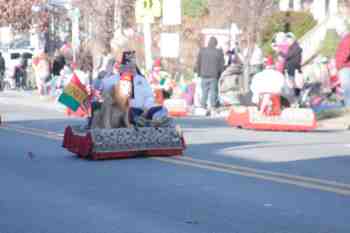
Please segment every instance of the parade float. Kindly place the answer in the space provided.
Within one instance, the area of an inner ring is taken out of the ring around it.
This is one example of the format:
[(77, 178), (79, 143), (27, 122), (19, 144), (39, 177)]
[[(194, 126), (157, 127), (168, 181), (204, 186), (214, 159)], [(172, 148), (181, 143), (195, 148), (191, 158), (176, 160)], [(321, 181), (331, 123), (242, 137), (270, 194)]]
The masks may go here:
[(298, 97), (294, 94), (294, 88), (297, 87), (302, 91), (304, 88), (303, 77), (297, 73), (293, 82), (286, 78), (282, 73), (275, 69), (275, 65), (271, 57), (266, 62), (264, 70), (254, 75), (250, 87), (252, 95), (251, 101), (253, 105), (247, 106), (233, 105), (227, 118), (228, 125), (235, 127), (258, 130), (283, 131), (311, 131), (317, 128), (317, 122), (316, 115), (312, 109), (308, 107), (303, 107), (299, 105)]
[(64, 135), (63, 146), (64, 148), (81, 158), (96, 160), (118, 158), (125, 158), (139, 156), (169, 156), (182, 155), (185, 148), (185, 142), (182, 134), (174, 127), (158, 127), (127, 128), (105, 129), (86, 129), (82, 126), (78, 125), (79, 126), (70, 126), (66, 127)]
[(258, 106), (233, 106), (230, 111), (227, 121), (230, 126), (247, 129), (259, 130), (276, 131), (311, 131), (317, 128), (317, 123), (316, 116), (312, 109), (308, 108), (294, 108), (288, 107), (283, 109), (281, 105), (281, 96), (267, 93), (261, 95), (261, 100)]
[[(92, 127), (86, 127), (86, 125), (67, 126), (64, 132), (63, 147), (74, 154), (81, 158), (96, 160), (119, 158), (126, 158), (140, 156), (169, 156), (182, 155), (186, 147), (184, 138), (180, 128), (174, 124), (170, 117), (166, 122), (154, 120), (148, 120), (131, 125), (125, 126), (121, 126), (119, 121), (114, 123), (111, 121), (116, 121), (120, 116), (123, 117), (115, 102), (108, 103), (106, 98), (100, 110), (95, 114), (94, 119), (98, 119), (97, 115), (102, 119), (109, 119), (111, 122), (100, 125), (92, 123)], [(82, 86), (77, 78), (73, 78), (70, 84), (65, 90), (59, 101), (68, 104), (73, 111), (81, 108), (83, 102), (86, 98), (86, 94)], [(76, 104), (74, 100), (78, 100)], [(129, 114), (127, 118), (129, 122)], [(122, 84), (122, 81), (117, 82)], [(121, 80), (124, 79), (122, 75)]]

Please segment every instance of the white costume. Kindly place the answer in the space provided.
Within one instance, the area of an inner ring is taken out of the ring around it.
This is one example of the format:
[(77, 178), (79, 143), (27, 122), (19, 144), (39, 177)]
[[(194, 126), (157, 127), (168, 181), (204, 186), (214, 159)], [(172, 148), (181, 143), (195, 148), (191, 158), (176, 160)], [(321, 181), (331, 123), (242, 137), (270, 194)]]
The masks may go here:
[(155, 106), (155, 100), (153, 92), (151, 87), (147, 80), (142, 76), (140, 75), (135, 75), (133, 79), (134, 87), (134, 97), (130, 102), (130, 107), (144, 109), (150, 109), (150, 108)]
[(259, 97), (261, 93), (281, 94), (283, 90), (283, 88), (285, 84), (285, 78), (280, 72), (270, 68), (268, 68), (258, 73), (253, 77), (252, 82), (250, 88), (253, 94), (252, 101), (253, 103), (258, 104), (259, 102)]

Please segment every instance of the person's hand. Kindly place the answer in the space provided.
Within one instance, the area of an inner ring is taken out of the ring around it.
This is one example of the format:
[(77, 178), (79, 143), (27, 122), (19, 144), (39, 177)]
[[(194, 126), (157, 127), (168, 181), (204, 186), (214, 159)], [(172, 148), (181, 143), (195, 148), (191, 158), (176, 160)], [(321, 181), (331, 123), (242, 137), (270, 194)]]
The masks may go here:
[(148, 113), (149, 109), (144, 109), (144, 110), (141, 116), (145, 118), (146, 118), (146, 117)]
[(102, 99), (102, 96), (100, 91), (98, 90), (96, 90), (95, 89), (94, 94), (98, 99)]
[(93, 91), (90, 85), (89, 84), (86, 88), (86, 89), (88, 96), (91, 96), (93, 93)]

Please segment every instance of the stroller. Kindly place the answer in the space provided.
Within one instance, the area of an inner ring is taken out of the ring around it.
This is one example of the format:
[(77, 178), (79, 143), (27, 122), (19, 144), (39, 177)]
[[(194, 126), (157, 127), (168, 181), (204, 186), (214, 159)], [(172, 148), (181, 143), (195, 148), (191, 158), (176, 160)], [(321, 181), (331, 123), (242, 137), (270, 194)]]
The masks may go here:
[(1, 81), (1, 90), (12, 90), (16, 89), (16, 84), (15, 80), (11, 75), (5, 74), (2, 80)]
[(220, 104), (224, 106), (227, 106), (236, 105), (240, 103), (239, 98), (239, 83), (241, 75), (243, 75), (243, 67), (241, 64), (233, 63), (229, 66), (228, 66), (219, 79), (218, 85), (219, 95), (218, 94)]
[(327, 76), (326, 85), (322, 81), (318, 81), (310, 83), (306, 83), (301, 90), (299, 101), (299, 105), (302, 107), (309, 107), (314, 108), (319, 106), (325, 103), (331, 103), (339, 105), (344, 105), (343, 93), (338, 76), (335, 74), (331, 74), (327, 66), (328, 75)]

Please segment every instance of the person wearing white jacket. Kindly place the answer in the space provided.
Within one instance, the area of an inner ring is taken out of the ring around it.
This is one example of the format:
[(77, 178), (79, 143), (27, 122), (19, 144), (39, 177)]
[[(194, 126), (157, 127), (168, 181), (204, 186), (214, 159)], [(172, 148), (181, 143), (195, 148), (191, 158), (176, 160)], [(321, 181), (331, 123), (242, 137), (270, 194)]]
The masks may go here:
[(122, 75), (126, 72), (131, 72), (133, 75), (132, 83), (129, 83), (129, 86), (126, 85), (126, 88), (131, 88), (131, 96), (129, 104), (130, 110), (130, 118), (131, 124), (137, 125), (141, 125), (145, 124), (145, 126), (152, 121), (157, 121), (160, 123), (164, 123), (169, 120), (168, 115), (167, 109), (162, 106), (157, 105), (155, 100), (153, 91), (150, 84), (147, 80), (140, 72), (136, 65), (135, 56), (134, 52), (127, 51), (129, 52), (124, 52), (120, 70), (121, 80), (123, 79)]
[(131, 98), (129, 103), (130, 111), (130, 120), (132, 124), (140, 124), (139, 120), (145, 121), (146, 120), (150, 121), (154, 120), (163, 121), (167, 118), (168, 113), (166, 109), (162, 106), (157, 105), (155, 101), (154, 95), (150, 85), (146, 79), (142, 76), (136, 73), (133, 78), (132, 91), (133, 94)]
[(262, 94), (282, 94), (283, 90), (285, 86), (285, 77), (281, 73), (274, 69), (274, 67), (272, 61), (269, 61), (267, 65), (266, 64), (266, 69), (254, 75), (250, 88), (253, 94), (252, 99), (253, 103), (258, 105)]

